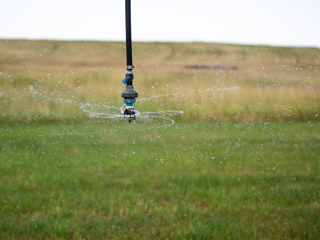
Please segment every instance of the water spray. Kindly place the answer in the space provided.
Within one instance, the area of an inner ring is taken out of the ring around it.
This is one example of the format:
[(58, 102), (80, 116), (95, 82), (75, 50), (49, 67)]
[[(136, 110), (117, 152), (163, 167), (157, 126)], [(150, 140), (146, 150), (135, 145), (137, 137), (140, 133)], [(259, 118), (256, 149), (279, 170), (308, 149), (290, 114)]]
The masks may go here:
[(129, 124), (132, 120), (136, 120), (135, 112), (133, 104), (136, 102), (136, 98), (138, 97), (138, 92), (134, 90), (133, 81), (134, 77), (133, 70), (134, 67), (132, 63), (132, 47), (131, 26), (131, 0), (125, 0), (126, 18), (126, 46), (127, 66), (127, 70), (126, 77), (122, 81), (126, 86), (126, 90), (121, 93), (121, 97), (124, 98), (124, 102), (126, 105), (126, 107), (124, 111), (124, 118), (125, 120), (129, 120)]

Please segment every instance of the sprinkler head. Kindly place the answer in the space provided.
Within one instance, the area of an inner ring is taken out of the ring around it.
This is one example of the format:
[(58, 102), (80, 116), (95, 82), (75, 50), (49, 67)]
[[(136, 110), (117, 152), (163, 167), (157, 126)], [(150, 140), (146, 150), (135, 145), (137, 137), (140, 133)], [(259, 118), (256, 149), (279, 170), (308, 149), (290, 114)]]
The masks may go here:
[(121, 95), (124, 99), (126, 106), (124, 113), (124, 118), (125, 120), (129, 120), (129, 124), (132, 120), (135, 120), (136, 118), (134, 109), (133, 105), (136, 101), (136, 99), (138, 96), (138, 91), (137, 93), (134, 89), (133, 91), (133, 85), (126, 85), (126, 90), (121, 93)]
[(133, 107), (126, 107), (125, 111), (124, 112), (124, 118), (125, 120), (129, 120), (129, 123), (131, 123), (131, 121), (136, 119), (135, 112)]

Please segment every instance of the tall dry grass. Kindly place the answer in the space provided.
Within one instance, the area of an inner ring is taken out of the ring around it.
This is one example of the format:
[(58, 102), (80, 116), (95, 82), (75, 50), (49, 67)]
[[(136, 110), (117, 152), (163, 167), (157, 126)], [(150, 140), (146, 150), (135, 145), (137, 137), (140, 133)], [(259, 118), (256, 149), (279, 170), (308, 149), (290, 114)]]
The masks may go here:
[[(263, 46), (244, 46), (202, 43), (134, 43), (135, 88), (139, 93), (139, 100), (135, 106), (140, 112), (148, 111), (179, 110), (184, 112), (183, 116), (177, 115), (172, 118), (202, 121), (271, 121), (314, 120), (319, 119), (320, 105), (320, 77), (319, 70), (320, 50), (315, 48), (287, 48)], [(122, 106), (120, 94), (124, 89), (121, 81), (125, 74), (125, 44), (117, 42), (73, 42), (10, 40), (0, 40), (0, 122), (78, 121), (97, 120), (102, 119), (92, 119), (83, 107), (89, 104), (94, 111), (98, 106), (100, 112), (108, 111), (107, 106)], [(189, 68), (194, 65), (206, 65), (208, 68)], [(222, 67), (217, 69), (209, 68), (217, 65)]]

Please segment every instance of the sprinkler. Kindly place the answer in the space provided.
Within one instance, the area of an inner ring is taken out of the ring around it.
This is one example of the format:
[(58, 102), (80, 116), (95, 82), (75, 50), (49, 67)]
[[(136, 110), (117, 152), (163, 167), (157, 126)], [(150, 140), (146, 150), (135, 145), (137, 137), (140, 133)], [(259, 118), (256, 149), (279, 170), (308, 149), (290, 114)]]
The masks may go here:
[(133, 70), (134, 67), (132, 63), (132, 48), (131, 27), (131, 0), (125, 0), (126, 18), (126, 46), (127, 66), (127, 70), (126, 77), (122, 81), (126, 86), (126, 90), (121, 93), (121, 97), (124, 98), (124, 102), (126, 106), (124, 113), (124, 119), (129, 121), (130, 124), (132, 122), (131, 121), (136, 119), (135, 112), (133, 105), (136, 101), (136, 99), (138, 96), (138, 92), (134, 90), (133, 81), (134, 77)]

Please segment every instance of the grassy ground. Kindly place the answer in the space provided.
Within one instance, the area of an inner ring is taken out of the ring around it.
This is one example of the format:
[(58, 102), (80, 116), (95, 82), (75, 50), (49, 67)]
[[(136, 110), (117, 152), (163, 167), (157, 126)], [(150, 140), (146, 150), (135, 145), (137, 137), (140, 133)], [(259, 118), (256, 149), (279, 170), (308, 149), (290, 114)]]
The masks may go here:
[[(125, 74), (125, 53), (124, 42), (76, 42), (54, 41), (0, 40), (0, 239), (274, 239), (320, 239), (320, 126), (319, 122), (320, 104), (320, 48), (291, 48), (200, 43), (134, 43), (135, 89), (140, 93), (135, 107), (141, 114), (133, 125), (107, 114), (120, 114), (120, 108), (123, 103), (120, 94), (125, 88), (121, 81)], [(155, 115), (155, 117), (142, 118), (147, 115)]]
[[(260, 46), (248, 46), (202, 43), (134, 43), (135, 88), (139, 93), (139, 100), (135, 107), (141, 111), (184, 110), (184, 118), (190, 121), (262, 121), (319, 120), (320, 104), (320, 76), (319, 72), (320, 48), (291, 48)], [(80, 107), (88, 103), (121, 106), (123, 102), (119, 94), (125, 89), (121, 82), (125, 75), (125, 44), (120, 42), (76, 42), (9, 40), (0, 40), (0, 123), (82, 121), (87, 121), (90, 116)], [(192, 69), (189, 65), (223, 66), (219, 69)]]
[(99, 124), (43, 124), (1, 125), (0, 130), (0, 239), (188, 239), (320, 239), (320, 213), (320, 122), (254, 123), (215, 123), (183, 122), (166, 127), (161, 122), (128, 124), (113, 122), (107, 122)]

